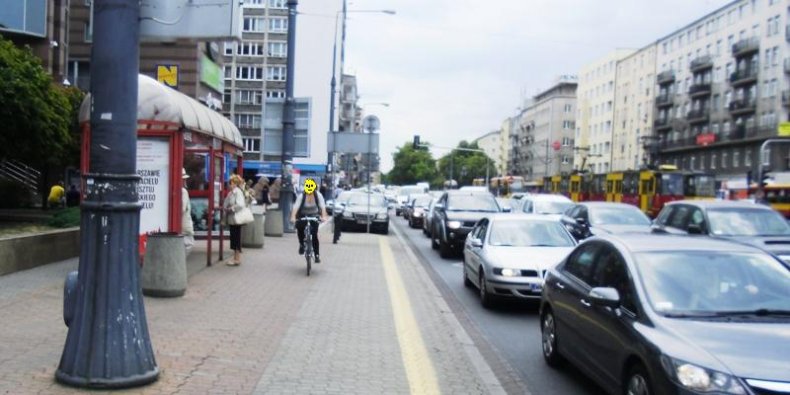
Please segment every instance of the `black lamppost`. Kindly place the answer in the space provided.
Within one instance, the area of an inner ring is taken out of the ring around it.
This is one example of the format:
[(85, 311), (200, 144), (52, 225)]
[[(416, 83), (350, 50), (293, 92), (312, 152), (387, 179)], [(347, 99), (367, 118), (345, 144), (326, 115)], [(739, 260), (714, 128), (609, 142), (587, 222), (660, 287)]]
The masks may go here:
[(283, 110), (283, 131), (281, 165), (281, 177), (282, 181), (281, 195), (279, 204), (282, 210), (284, 232), (291, 233), (295, 231), (290, 222), (290, 214), (293, 204), (295, 189), (292, 179), (293, 169), (293, 154), (295, 145), (294, 132), (295, 125), (294, 92), (294, 77), (296, 30), (296, 20), (298, 0), (288, 0), (287, 4), (289, 9), (288, 24), (286, 87), (286, 98)]
[(81, 206), (81, 249), (77, 282), (66, 289), (74, 296), (67, 303), (69, 329), (59, 366), (55, 374), (57, 381), (74, 386), (92, 388), (119, 388), (141, 385), (157, 380), (159, 373), (150, 340), (139, 279), (139, 257), (138, 240), (141, 206), (138, 200), (137, 188), (139, 177), (136, 172), (136, 147), (139, 55), (139, 0), (94, 0), (94, 32), (91, 59), (91, 124), (90, 161), (88, 173), (84, 174), (85, 198)]

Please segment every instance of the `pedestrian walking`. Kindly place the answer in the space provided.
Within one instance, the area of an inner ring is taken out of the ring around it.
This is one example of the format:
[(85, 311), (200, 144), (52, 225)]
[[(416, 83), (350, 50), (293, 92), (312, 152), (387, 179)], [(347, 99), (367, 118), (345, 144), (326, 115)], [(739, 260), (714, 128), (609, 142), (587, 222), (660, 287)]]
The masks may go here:
[(77, 207), (80, 203), (80, 193), (74, 184), (71, 184), (69, 190), (66, 194), (66, 207)]
[[(237, 266), (241, 264), (242, 253), (241, 240), (241, 227), (247, 223), (252, 222), (252, 214), (248, 205), (244, 190), (245, 183), (241, 176), (233, 174), (230, 179), (230, 184), (231, 190), (226, 197), (223, 207), (225, 209), (230, 231), (230, 244), (234, 254), (232, 261), (227, 261), (226, 264), (230, 266)], [(246, 214), (245, 210), (249, 212), (249, 218), (246, 218)]]

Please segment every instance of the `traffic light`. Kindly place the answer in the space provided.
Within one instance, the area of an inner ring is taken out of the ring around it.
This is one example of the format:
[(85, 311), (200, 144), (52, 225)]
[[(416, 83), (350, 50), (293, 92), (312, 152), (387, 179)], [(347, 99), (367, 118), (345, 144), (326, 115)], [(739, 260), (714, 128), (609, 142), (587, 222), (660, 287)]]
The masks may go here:
[(415, 149), (415, 150), (420, 148), (420, 136), (418, 135), (414, 135), (413, 142), (413, 149)]

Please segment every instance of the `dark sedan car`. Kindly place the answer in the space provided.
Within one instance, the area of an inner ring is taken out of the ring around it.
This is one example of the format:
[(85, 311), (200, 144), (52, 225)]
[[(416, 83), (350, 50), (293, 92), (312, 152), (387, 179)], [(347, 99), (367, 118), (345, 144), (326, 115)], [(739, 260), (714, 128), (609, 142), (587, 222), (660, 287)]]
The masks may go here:
[(388, 234), (389, 226), (388, 204), (383, 194), (374, 193), (354, 192), (349, 197), (345, 204), (342, 216), (342, 229), (345, 230), (356, 228), (367, 228), (369, 223), (371, 231), (378, 231), (383, 234)]
[(629, 233), (633, 232), (642, 233), (650, 233), (651, 220), (638, 208), (629, 204), (609, 202), (586, 202), (577, 204), (566, 211), (560, 220), (578, 241), (594, 235), (605, 234)]
[(688, 200), (673, 202), (665, 205), (654, 222), (652, 228), (654, 233), (688, 234), (700, 234), (734, 240), (754, 245), (764, 249), (778, 256), (786, 262), (790, 263), (790, 226), (782, 215), (768, 206), (745, 202), (713, 200)]
[(548, 365), (559, 366), (566, 358), (612, 394), (790, 394), (790, 270), (773, 256), (753, 246), (710, 238), (647, 234), (621, 234), (592, 238), (581, 244), (561, 263), (547, 272), (542, 295), (540, 313), (543, 355)]
[(488, 192), (453, 190), (445, 192), (433, 206), (433, 217), (431, 221), (432, 228), (431, 232), (432, 248), (439, 249), (441, 257), (449, 257), (454, 250), (460, 250), (464, 243), (468, 234), (479, 220), (488, 214), (502, 211), (501, 210), (493, 195)]
[(418, 195), (411, 200), (408, 206), (407, 212), (408, 212), (407, 218), (409, 226), (412, 228), (421, 228), (423, 224), (424, 219), (427, 214), (430, 204), (434, 198), (428, 194), (423, 195)]

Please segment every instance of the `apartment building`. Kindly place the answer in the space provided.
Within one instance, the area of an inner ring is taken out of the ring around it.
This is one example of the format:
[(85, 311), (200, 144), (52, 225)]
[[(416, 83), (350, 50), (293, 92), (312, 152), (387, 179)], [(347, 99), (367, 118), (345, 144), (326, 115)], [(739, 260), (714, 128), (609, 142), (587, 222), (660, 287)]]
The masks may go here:
[(43, 68), (52, 76), (53, 80), (64, 85), (71, 85), (67, 73), (67, 58), (69, 51), (69, 45), (68, 24), (70, 12), (69, 7), (69, 0), (17, 0), (3, 4), (0, 10), (0, 34), (6, 39), (10, 40), (17, 46), (29, 46), (35, 56), (41, 59)]
[(656, 53), (657, 45), (653, 43), (621, 59), (617, 64), (615, 88), (614, 122), (612, 140), (611, 167), (612, 171), (634, 170), (654, 162), (657, 145), (653, 136), (654, 101), (658, 100), (655, 93)]
[(487, 133), (473, 141), (493, 162), (495, 168), (499, 169), (501, 165), (500, 161), (501, 157), (500, 151), (502, 145), (500, 141), (501, 135), (501, 131), (498, 130)]
[[(759, 147), (765, 140), (777, 136), (780, 123), (788, 120), (790, 59), (788, 16), (787, 1), (769, 0), (740, 0), (731, 3), (658, 40), (656, 60), (658, 66), (655, 129), (658, 143), (657, 162), (673, 164), (683, 169), (715, 172), (718, 180), (742, 179), (748, 170), (756, 170), (760, 162)], [(765, 160), (772, 170), (787, 170), (788, 146), (772, 146)]]
[[(242, 40), (238, 42), (227, 42), (223, 44), (223, 73), (224, 77), (223, 110), (240, 130), (244, 143), (244, 157), (251, 165), (266, 161), (279, 161), (282, 141), (281, 136), (281, 124), (276, 121), (279, 115), (273, 112), (282, 111), (281, 104), (285, 97), (288, 27), (288, 15), (287, 0), (246, 0), (243, 9)], [(309, 146), (301, 144), (296, 144), (294, 157), (305, 157), (309, 155)], [(305, 130), (296, 129), (295, 136), (297, 142), (306, 141)], [(262, 122), (263, 118), (272, 121)], [(267, 106), (272, 113), (268, 115)]]
[(631, 54), (635, 51), (628, 49), (618, 49), (584, 66), (579, 73), (579, 80), (577, 92), (578, 100), (576, 111), (575, 140), (578, 154), (574, 156), (573, 168), (577, 170), (591, 170), (595, 173), (609, 172), (612, 166), (615, 95), (615, 80), (617, 73), (617, 65), (620, 60)]
[(518, 119), (518, 130), (511, 139), (512, 162), (515, 174), (524, 176), (526, 180), (541, 181), (543, 177), (563, 173), (570, 173), (573, 169), (574, 138), (576, 107), (577, 77), (570, 75), (559, 76), (551, 87), (533, 97), (525, 106)]
[(499, 132), (499, 143), (500, 143), (498, 164), (497, 167), (497, 171), (499, 175), (504, 175), (511, 174), (510, 167), (510, 157), (511, 135), (516, 132), (518, 123), (517, 122), (517, 117), (508, 117), (501, 124)]

